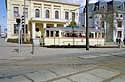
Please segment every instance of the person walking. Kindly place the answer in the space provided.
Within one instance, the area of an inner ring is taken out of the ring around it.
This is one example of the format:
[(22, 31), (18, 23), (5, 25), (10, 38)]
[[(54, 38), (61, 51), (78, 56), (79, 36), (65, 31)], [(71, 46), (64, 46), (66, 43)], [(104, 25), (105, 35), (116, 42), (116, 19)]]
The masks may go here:
[(125, 36), (123, 40), (124, 46), (125, 44)]

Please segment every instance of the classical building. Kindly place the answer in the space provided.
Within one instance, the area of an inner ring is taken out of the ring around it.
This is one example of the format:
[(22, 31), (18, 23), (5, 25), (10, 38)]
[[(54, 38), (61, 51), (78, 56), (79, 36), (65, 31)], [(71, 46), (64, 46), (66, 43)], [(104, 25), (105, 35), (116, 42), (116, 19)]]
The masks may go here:
[[(7, 38), (18, 38), (18, 29), (16, 25), (17, 24), (16, 21), (17, 18), (21, 18), (21, 16), (25, 14), (26, 18), (26, 28), (27, 38), (40, 38), (44, 36), (45, 36), (44, 28), (59, 27), (65, 27), (72, 21), (73, 17), (75, 21), (78, 25), (79, 17), (79, 12), (78, 7), (79, 9), (80, 5), (76, 3), (70, 3), (64, 2), (61, 0), (26, 0), (26, 4), (25, 11), (24, 13), (24, 0), (6, 0), (7, 18)], [(24, 29), (23, 27), (22, 29)]]

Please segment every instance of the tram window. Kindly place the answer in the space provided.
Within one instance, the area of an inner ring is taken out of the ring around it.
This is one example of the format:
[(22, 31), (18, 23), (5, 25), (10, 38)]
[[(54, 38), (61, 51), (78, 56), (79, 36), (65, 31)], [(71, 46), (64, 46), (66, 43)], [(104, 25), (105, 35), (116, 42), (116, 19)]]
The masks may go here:
[(61, 34), (64, 38), (65, 34), (64, 31), (63, 33), (62, 31)]
[(97, 33), (95, 33), (95, 38), (97, 38)]
[(51, 37), (53, 37), (54, 33), (55, 32), (51, 31)]
[(89, 36), (90, 38), (94, 38), (94, 34), (93, 33), (89, 33)]
[(102, 38), (106, 37), (105, 36), (104, 32), (103, 34), (102, 32)]
[(46, 37), (49, 37), (49, 30), (47, 30), (46, 33)]
[(56, 31), (56, 35), (54, 36), (59, 37), (59, 31)]
[(101, 33), (100, 34), (99, 32), (98, 37), (101, 38)]
[(82, 37), (82, 34), (80, 32), (79, 37)]
[(71, 35), (68, 33), (66, 33), (66, 37), (69, 37)]

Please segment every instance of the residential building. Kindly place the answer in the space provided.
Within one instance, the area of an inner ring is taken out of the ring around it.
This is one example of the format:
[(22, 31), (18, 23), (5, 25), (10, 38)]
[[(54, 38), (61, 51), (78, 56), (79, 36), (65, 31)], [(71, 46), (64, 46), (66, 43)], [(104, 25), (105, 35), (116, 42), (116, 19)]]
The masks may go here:
[[(89, 4), (89, 18), (88, 16), (89, 22), (89, 28), (94, 28), (102, 30), (104, 33), (103, 32), (103, 37), (104, 37), (106, 42), (116, 42), (117, 39), (121, 39), (121, 41), (123, 41), (125, 37), (125, 2), (121, 1), (114, 0), (112, 1), (107, 1), (109, 2), (101, 1), (96, 2), (98, 3), (93, 3)], [(85, 21), (86, 23), (85, 18), (86, 14), (85, 12), (79, 16), (81, 17), (79, 18), (82, 18), (80, 22), (82, 23), (80, 24), (85, 26)]]

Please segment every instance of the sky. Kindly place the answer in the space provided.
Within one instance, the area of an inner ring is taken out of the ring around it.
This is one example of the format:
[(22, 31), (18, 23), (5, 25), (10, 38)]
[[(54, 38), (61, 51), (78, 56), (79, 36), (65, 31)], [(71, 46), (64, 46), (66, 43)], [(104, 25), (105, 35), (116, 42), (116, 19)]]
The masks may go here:
[(6, 13), (5, 0), (0, 0), (0, 24), (2, 28), (2, 30), (3, 32), (5, 27), (6, 29), (6, 15), (7, 17)]
[[(0, 24), (2, 26), (2, 31), (4, 31), (5, 28), (6, 28), (7, 25), (6, 25), (6, 16), (7, 16), (7, 13), (6, 13), (5, 0), (0, 0)], [(68, 1), (71, 1), (71, 2), (77, 2), (81, 4), (81, 6), (84, 6), (86, 2), (86, 0), (68, 0)], [(89, 1), (90, 3), (94, 3), (97, 2), (98, 0), (91, 0)], [(105, 0), (105, 1), (111, 1), (111, 0)], [(67, 0), (66, 0), (67, 1)], [(123, 0), (122, 1), (123, 1)], [(125, 0), (124, 0), (125, 1)]]

